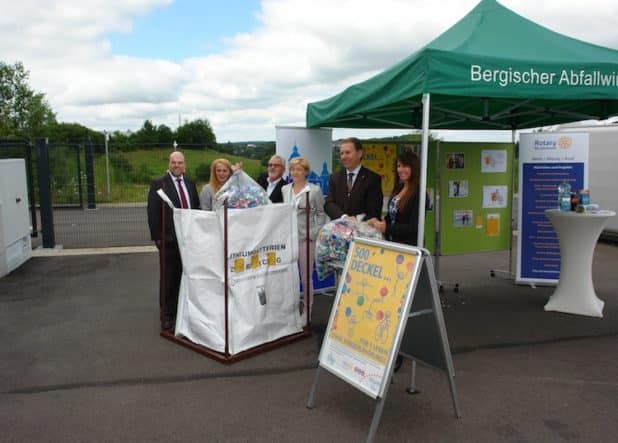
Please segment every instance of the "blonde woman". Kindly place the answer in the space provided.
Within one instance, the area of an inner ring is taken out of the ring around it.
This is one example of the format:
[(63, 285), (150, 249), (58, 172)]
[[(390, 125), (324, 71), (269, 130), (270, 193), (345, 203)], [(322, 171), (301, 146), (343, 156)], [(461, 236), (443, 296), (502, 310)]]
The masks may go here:
[(211, 163), (210, 174), (210, 180), (208, 184), (204, 186), (200, 194), (200, 199), (201, 209), (204, 210), (212, 211), (215, 203), (215, 195), (219, 190), (227, 181), (233, 173), (233, 169), (231, 163), (226, 159), (220, 158), (215, 160)]
[[(309, 268), (311, 273), (313, 269), (315, 242), (319, 229), (326, 221), (326, 215), (324, 211), (324, 199), (320, 187), (308, 182), (307, 178), (311, 170), (308, 160), (298, 156), (289, 161), (289, 172), (292, 182), (282, 187), (283, 202), (292, 203), (297, 207), (297, 215), (299, 235), (299, 263), (301, 280), (303, 287), (303, 299), (299, 307), (300, 313), (303, 314), (305, 307), (313, 305), (313, 300), (307, 300), (308, 289), (312, 283), (311, 277), (307, 278), (307, 248), (309, 248)], [(309, 228), (306, 221), (307, 193), (309, 197)], [(309, 242), (306, 241), (309, 236)]]

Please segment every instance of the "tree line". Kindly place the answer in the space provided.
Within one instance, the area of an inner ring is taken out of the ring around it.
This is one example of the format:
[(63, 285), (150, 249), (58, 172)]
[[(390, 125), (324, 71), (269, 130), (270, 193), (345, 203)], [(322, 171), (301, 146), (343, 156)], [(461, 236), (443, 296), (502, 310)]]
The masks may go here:
[[(89, 140), (96, 145), (104, 145), (106, 133), (91, 129), (79, 123), (59, 122), (44, 94), (33, 90), (28, 83), (29, 73), (21, 62), (10, 64), (0, 61), (0, 139), (27, 140), (32, 141), (38, 138), (46, 138), (55, 143), (82, 143)], [(138, 131), (114, 131), (108, 135), (108, 141), (114, 144), (117, 149), (124, 150), (141, 149), (165, 145), (171, 147), (174, 141), (180, 146), (208, 148), (214, 149), (218, 147), (213, 129), (206, 118), (186, 121), (175, 130), (163, 124), (157, 126), (150, 120), (146, 120)]]
[[(0, 60), (0, 139), (26, 140), (33, 141), (38, 138), (46, 138), (52, 143), (80, 144), (91, 141), (98, 152), (104, 149), (106, 133), (94, 130), (76, 122), (58, 122), (56, 116), (44, 94), (33, 90), (28, 83), (29, 73), (20, 61), (10, 65)], [(157, 125), (147, 119), (137, 131), (114, 131), (107, 134), (109, 146), (117, 151), (126, 151), (156, 149), (164, 147), (172, 148), (174, 141), (182, 149), (212, 149), (226, 154), (261, 160), (264, 167), (275, 150), (275, 143), (271, 141), (257, 141), (217, 143), (213, 129), (208, 119), (203, 118), (190, 121), (186, 121), (175, 130), (164, 124)], [(413, 142), (420, 141), (419, 134), (409, 134), (389, 139), (396, 142)]]

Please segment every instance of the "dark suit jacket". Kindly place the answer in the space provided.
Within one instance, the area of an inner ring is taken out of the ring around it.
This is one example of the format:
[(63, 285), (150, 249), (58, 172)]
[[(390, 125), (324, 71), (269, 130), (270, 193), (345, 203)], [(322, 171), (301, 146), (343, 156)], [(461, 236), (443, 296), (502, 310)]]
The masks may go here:
[(366, 219), (376, 218), (381, 219), (381, 215), (383, 202), (383, 196), (381, 186), (381, 177), (372, 171), (362, 166), (355, 181), (351, 191), (348, 195), (347, 186), (347, 174), (344, 168), (332, 174), (329, 179), (329, 193), (325, 200), (325, 211), (332, 220), (340, 217), (344, 214), (353, 216), (364, 213)]
[[(419, 195), (417, 191), (410, 199), (402, 211), (398, 209), (395, 219), (392, 219), (389, 212), (385, 218), (386, 224), (385, 238), (391, 241), (415, 246), (417, 244), (418, 222), (418, 217)], [(393, 197), (389, 198), (389, 205)], [(428, 203), (426, 200), (426, 208)]]
[[(173, 212), (168, 206), (157, 194), (158, 189), (163, 189), (173, 203), (175, 207), (180, 208), (181, 204), (176, 187), (169, 173), (165, 173), (167, 174), (152, 181), (149, 191), (147, 209), (149, 226), (152, 240), (161, 240), (161, 235), (162, 215), (161, 210), (162, 204), (165, 208), (165, 239), (166, 243), (176, 243), (176, 239), (173, 222)], [(200, 206), (199, 199), (195, 183), (184, 176), (185, 185), (188, 191), (188, 197), (190, 205), (192, 209), (199, 209)]]
[[(270, 195), (270, 199), (272, 203), (283, 203), (283, 197), (281, 189), (287, 182), (282, 178), (277, 184)], [(268, 186), (268, 173), (264, 173), (259, 176), (257, 181), (264, 190), (267, 190)]]

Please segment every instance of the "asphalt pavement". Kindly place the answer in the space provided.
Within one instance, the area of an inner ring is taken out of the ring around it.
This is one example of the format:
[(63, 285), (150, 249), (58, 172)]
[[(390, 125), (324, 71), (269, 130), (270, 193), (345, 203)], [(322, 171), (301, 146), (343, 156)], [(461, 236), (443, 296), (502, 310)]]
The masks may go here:
[[(316, 296), (312, 337), (231, 365), (218, 363), (158, 336), (158, 258), (155, 252), (73, 255), (65, 249), (56, 256), (40, 254), (0, 281), (0, 436), (6, 442), (162, 441), (265, 442), (364, 441), (372, 419), (374, 401), (329, 373), (322, 376), (314, 409), (308, 410), (305, 406), (315, 371), (321, 338), (334, 299), (326, 295)], [(515, 285), (512, 280), (490, 276), (490, 268), (508, 268), (508, 255), (502, 251), (440, 258), (440, 277), (460, 284), (460, 292), (443, 292), (445, 321), (453, 357), (461, 418), (455, 418), (446, 376), (438, 371), (420, 366), (417, 372), (418, 395), (406, 394), (410, 365), (407, 360), (390, 385), (376, 442), (510, 442), (615, 441), (618, 402), (618, 246), (599, 243), (594, 254), (593, 279), (597, 294), (605, 303), (603, 319), (542, 311), (553, 288)]]

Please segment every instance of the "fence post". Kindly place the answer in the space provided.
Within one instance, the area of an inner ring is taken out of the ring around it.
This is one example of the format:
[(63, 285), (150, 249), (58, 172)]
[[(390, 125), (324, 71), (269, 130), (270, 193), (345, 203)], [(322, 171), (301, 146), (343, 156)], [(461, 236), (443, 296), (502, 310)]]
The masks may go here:
[(86, 159), (87, 193), (87, 202), (88, 200), (87, 209), (96, 209), (96, 197), (95, 192), (94, 173), (94, 169), (93, 146), (92, 141), (89, 137), (86, 147), (85, 157)]
[(47, 139), (37, 139), (36, 143), (38, 154), (38, 172), (40, 207), (41, 226), (42, 232), (42, 243), (44, 248), (55, 248), (55, 241), (53, 215), (51, 190), (48, 143)]
[(33, 165), (32, 150), (33, 146), (31, 141), (27, 141), (25, 145), (26, 173), (27, 172), (28, 195), (30, 206), (30, 212), (32, 227), (32, 237), (38, 237), (37, 215), (36, 210), (36, 206), (34, 186)]
[(84, 209), (82, 181), (81, 163), (80, 158), (80, 147), (81, 147), (78, 143), (75, 147), (76, 155), (77, 177), (78, 187), (79, 205), (80, 209)]

